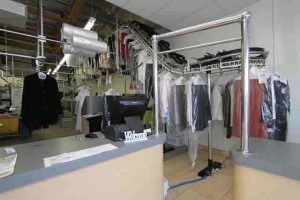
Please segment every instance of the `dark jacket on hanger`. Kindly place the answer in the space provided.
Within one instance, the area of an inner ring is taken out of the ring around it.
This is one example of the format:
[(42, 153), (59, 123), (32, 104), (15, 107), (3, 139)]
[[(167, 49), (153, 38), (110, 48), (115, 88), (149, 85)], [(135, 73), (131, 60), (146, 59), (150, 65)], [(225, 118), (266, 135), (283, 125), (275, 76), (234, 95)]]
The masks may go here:
[(192, 116), (193, 123), (195, 127), (195, 131), (203, 131), (207, 126), (208, 128), (208, 121), (212, 119), (211, 115), (211, 111), (209, 99), (208, 94), (208, 89), (207, 85), (192, 85)]
[(24, 125), (33, 129), (37, 129), (42, 127), (46, 127), (50, 124), (54, 124), (58, 122), (59, 116), (62, 112), (61, 102), (60, 101), (57, 83), (55, 79), (47, 75), (44, 81), (39, 78), (38, 73), (34, 73), (25, 77), (24, 80), (21, 115)]

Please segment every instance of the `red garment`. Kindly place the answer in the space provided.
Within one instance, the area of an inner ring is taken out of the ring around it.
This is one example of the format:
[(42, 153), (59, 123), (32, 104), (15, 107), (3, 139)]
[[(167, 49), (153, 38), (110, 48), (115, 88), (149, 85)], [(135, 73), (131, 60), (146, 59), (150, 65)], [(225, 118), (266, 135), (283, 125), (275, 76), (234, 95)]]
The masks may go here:
[(125, 32), (121, 32), (120, 35), (120, 54), (121, 58), (125, 59), (126, 53), (126, 45), (124, 43), (125, 36), (126, 36), (129, 34)]
[[(262, 107), (263, 99), (264, 95), (263, 88), (259, 83), (258, 80), (250, 80), (250, 95), (249, 122), (249, 132), (251, 137), (263, 138), (267, 138), (267, 130), (265, 125), (262, 120)], [(236, 137), (240, 137), (241, 135), (242, 130), (241, 123), (241, 82), (240, 80), (235, 83), (235, 101), (233, 117), (232, 131), (232, 135)]]

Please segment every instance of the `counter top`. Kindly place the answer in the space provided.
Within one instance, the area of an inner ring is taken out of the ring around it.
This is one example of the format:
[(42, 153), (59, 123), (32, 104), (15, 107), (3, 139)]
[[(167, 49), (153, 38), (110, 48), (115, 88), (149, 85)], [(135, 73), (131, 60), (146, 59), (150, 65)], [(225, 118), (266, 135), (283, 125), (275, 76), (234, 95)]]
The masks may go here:
[(297, 180), (300, 180), (300, 144), (296, 144), (292, 143), (278, 141), (262, 139), (255, 139), (251, 138), (250, 141), (250, 149), (253, 153), (250, 155), (243, 155), (239, 150), (239, 144), (233, 147), (230, 152), (232, 160), (235, 162), (242, 165), (282, 176)]
[[(91, 165), (99, 163), (147, 148), (164, 143), (166, 139), (164, 132), (158, 136), (153, 135), (148, 137), (147, 141), (136, 142), (132, 143), (114, 142), (105, 138), (98, 138), (92, 139), (86, 138), (82, 135), (73, 136), (55, 139), (36, 142), (10, 146), (15, 148), (18, 155), (13, 175), (8, 176), (0, 179), (0, 192), (4, 192), (19, 187), (69, 172), (75, 170)], [(59, 154), (72, 152), (110, 143), (118, 147), (118, 149), (112, 150), (95, 155), (72, 161), (49, 167), (45, 168), (43, 158), (59, 155)], [(0, 156), (4, 156), (4, 147), (0, 149)]]

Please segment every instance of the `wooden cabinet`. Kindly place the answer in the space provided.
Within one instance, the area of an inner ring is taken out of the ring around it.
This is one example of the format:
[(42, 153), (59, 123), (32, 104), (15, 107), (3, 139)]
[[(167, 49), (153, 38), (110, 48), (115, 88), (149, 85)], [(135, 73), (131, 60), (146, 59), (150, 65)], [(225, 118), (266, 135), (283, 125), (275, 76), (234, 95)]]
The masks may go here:
[(0, 115), (0, 136), (9, 135), (14, 135), (18, 134), (19, 130), (19, 117), (15, 116), (5, 115)]

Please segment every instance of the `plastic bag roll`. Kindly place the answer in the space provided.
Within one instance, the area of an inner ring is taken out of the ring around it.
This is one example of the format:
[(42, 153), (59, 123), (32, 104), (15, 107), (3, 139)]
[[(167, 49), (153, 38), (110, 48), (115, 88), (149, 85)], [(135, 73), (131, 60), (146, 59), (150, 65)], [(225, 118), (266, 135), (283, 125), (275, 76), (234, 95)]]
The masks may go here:
[(82, 28), (77, 27), (64, 23), (63, 23), (61, 31), (61, 36), (64, 38), (71, 38), (76, 35), (79, 36), (85, 37), (94, 40), (98, 40), (98, 36), (97, 32), (93, 31), (89, 31)]
[(94, 57), (95, 57), (96, 53), (96, 52), (84, 49), (79, 49), (81, 48), (74, 47), (70, 45), (64, 45), (63, 48), (63, 53), (66, 54), (70, 54), (79, 56)]
[(107, 52), (108, 48), (107, 43), (96, 40), (92, 40), (88, 38), (79, 36), (73, 36), (72, 39), (72, 46), (75, 47), (88, 50), (91, 51), (95, 51), (97, 53), (102, 53)]

